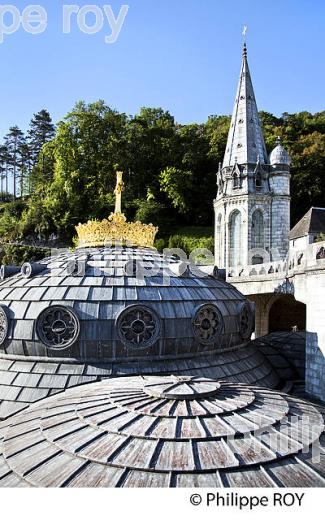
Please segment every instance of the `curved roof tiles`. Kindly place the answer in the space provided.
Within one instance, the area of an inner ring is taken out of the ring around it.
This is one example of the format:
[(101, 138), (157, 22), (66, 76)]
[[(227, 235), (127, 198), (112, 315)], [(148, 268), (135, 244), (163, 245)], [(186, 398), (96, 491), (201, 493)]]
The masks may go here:
[[(115, 378), (72, 390), (40, 402), (13, 418), (11, 426), (2, 432), (0, 467), (0, 486), (16, 485), (38, 487), (213, 487), (252, 486), (267, 487), (276, 486), (293, 487), (324, 486), (324, 423), (321, 411), (309, 403), (275, 391), (198, 377), (151, 377)], [(319, 443), (318, 455), (313, 449)]]

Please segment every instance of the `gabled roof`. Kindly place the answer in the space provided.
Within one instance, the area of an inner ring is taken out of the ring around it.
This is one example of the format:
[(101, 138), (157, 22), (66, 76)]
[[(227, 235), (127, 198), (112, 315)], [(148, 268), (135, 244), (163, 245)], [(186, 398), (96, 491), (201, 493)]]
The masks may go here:
[(265, 144), (262, 130), (259, 118), (255, 96), (248, 64), (246, 44), (244, 45), (243, 56), (239, 82), (231, 124), (229, 132), (223, 167), (229, 166), (233, 166), (237, 161), (239, 165), (244, 164), (251, 163), (255, 164), (259, 158), (261, 164), (267, 163), (267, 157)]
[(290, 239), (296, 239), (310, 234), (314, 234), (325, 233), (325, 208), (318, 208), (312, 207), (304, 216), (293, 228), (290, 233)]

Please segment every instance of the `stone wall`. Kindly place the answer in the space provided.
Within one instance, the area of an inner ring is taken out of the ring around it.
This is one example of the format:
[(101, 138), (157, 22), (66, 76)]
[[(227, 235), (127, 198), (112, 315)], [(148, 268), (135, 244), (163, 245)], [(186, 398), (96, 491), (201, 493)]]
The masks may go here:
[(307, 333), (306, 350), (306, 392), (324, 402), (325, 402), (325, 360), (324, 355), (318, 344), (318, 333)]
[(290, 295), (295, 298), (297, 302), (305, 303), (307, 310), (306, 325), (307, 335), (306, 358), (306, 389), (309, 394), (325, 402), (325, 258), (319, 257), (319, 253), (325, 246), (325, 242), (309, 244), (302, 252), (295, 248), (291, 249), (288, 259), (284, 261), (255, 266), (247, 266), (240, 274), (238, 272), (227, 278), (237, 289), (256, 303), (256, 337), (268, 334), (269, 313), (273, 303), (282, 295)]

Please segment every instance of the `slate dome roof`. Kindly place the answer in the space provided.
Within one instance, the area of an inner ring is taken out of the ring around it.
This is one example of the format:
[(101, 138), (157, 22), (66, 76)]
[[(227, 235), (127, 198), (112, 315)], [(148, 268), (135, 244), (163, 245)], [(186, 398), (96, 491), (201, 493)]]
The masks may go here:
[(275, 391), (199, 377), (148, 377), (116, 378), (74, 389), (40, 402), (14, 417), (10, 426), (0, 430), (0, 486), (65, 487), (274, 487), (323, 487), (325, 483), (324, 424), (322, 414), (310, 403)]
[(215, 268), (206, 267), (205, 271), (186, 268), (183, 273), (181, 261), (160, 254), (153, 248), (105, 247), (61, 253), (33, 264), (26, 264), (22, 267), (3, 267), (1, 272), (0, 293), (0, 420), (13, 415), (30, 404), (72, 387), (120, 375), (171, 374), (196, 375), (276, 388), (280, 383), (280, 378), (270, 362), (249, 340), (254, 328), (254, 308), (245, 297), (223, 279)]
[(269, 164), (274, 165), (280, 164), (290, 166), (291, 162), (291, 160), (289, 154), (286, 149), (282, 146), (280, 138), (279, 137), (277, 146), (273, 149), (269, 156)]
[(225, 349), (248, 342), (254, 327), (254, 310), (245, 298), (232, 286), (216, 276), (210, 276), (186, 271), (180, 276), (181, 263), (172, 258), (167, 259), (154, 249), (114, 248), (103, 249), (79, 250), (75, 253), (62, 253), (55, 257), (48, 258), (36, 264), (25, 264), (21, 270), (0, 282), (0, 318), (3, 324), (0, 340), (1, 348), (7, 353), (18, 355), (68, 358), (72, 359), (97, 360), (137, 359), (142, 357), (159, 358)]

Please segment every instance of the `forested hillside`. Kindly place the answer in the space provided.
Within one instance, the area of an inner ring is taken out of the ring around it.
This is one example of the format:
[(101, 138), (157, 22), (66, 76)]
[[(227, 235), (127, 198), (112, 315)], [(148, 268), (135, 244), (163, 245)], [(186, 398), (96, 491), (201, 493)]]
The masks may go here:
[[(114, 210), (115, 170), (122, 169), (125, 173), (124, 207), (127, 217), (159, 225), (162, 235), (177, 233), (183, 226), (202, 227), (213, 225), (213, 201), (216, 191), (216, 172), (223, 157), (230, 120), (229, 116), (211, 116), (205, 124), (179, 125), (171, 114), (158, 108), (144, 108), (134, 117), (112, 110), (102, 101), (87, 105), (82, 101), (54, 128), (49, 113), (45, 110), (34, 116), (26, 137), (15, 125), (11, 128), (0, 149), (1, 198), (0, 235), (2, 241), (44, 241), (56, 237), (62, 242), (70, 242), (74, 234), (74, 226), (91, 218), (101, 219)], [(292, 156), (292, 225), (312, 206), (325, 206), (325, 112), (286, 114), (279, 118), (262, 111), (261, 118), (263, 124), (268, 152), (275, 146), (278, 134)]]

